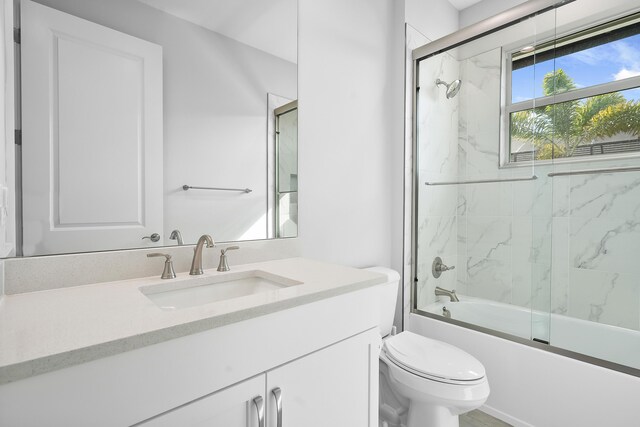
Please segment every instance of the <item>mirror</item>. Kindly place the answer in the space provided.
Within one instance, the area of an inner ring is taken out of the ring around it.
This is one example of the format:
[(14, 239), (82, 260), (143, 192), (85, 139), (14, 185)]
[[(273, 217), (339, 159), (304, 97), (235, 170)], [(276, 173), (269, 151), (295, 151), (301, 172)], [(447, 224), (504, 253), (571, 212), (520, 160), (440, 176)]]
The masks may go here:
[(13, 254), (25, 256), (96, 251), (194, 243), (205, 233), (222, 242), (297, 236), (297, 0), (24, 0), (20, 1), (22, 122), (21, 185), (15, 195), (23, 210), (15, 215), (16, 247)]

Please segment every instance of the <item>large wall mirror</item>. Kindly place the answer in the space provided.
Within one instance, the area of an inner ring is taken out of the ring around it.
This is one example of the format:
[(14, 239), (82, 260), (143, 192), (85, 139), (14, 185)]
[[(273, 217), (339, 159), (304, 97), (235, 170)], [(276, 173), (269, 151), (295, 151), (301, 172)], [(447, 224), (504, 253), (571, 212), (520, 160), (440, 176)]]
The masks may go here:
[(222, 242), (297, 236), (297, 0), (20, 0), (16, 6), (21, 29), (21, 108), (22, 147), (18, 149), (15, 230), (15, 247), (5, 254), (27, 256), (191, 244), (205, 233)]

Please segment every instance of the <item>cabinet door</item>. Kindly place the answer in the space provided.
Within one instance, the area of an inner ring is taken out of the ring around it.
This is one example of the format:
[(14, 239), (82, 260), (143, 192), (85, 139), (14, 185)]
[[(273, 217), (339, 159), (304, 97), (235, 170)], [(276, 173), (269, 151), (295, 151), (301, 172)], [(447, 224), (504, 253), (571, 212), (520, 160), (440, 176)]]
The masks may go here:
[[(265, 387), (265, 375), (260, 375), (189, 403), (163, 414), (136, 425), (147, 427), (213, 427), (218, 426), (223, 427), (263, 427), (258, 420), (258, 408), (262, 411), (263, 417), (266, 410)], [(259, 408), (254, 399), (262, 400), (262, 408)]]
[(325, 427), (330, 425), (337, 426), (362, 427), (377, 425), (377, 419), (373, 420), (371, 404), (377, 404), (377, 363), (371, 363), (377, 360), (377, 343), (372, 343), (371, 334), (361, 334), (306, 356), (267, 373), (268, 427), (278, 427), (276, 401), (274, 391), (279, 389), (281, 396), (282, 427)]

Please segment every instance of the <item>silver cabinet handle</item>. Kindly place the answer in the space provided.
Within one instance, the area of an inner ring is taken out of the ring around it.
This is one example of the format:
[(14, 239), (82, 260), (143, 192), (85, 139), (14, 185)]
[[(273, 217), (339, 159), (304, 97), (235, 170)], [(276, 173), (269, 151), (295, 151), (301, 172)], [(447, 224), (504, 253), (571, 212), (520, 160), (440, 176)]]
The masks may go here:
[(253, 404), (255, 405), (257, 413), (258, 419), (258, 427), (265, 427), (265, 421), (264, 400), (262, 396), (258, 396), (253, 399)]
[(275, 401), (277, 417), (276, 427), (282, 427), (282, 393), (280, 388), (276, 386), (272, 391)]
[(156, 233), (154, 233), (149, 236), (146, 236), (142, 237), (142, 240), (146, 239), (150, 239), (150, 241), (154, 242), (158, 242), (160, 239), (160, 234)]

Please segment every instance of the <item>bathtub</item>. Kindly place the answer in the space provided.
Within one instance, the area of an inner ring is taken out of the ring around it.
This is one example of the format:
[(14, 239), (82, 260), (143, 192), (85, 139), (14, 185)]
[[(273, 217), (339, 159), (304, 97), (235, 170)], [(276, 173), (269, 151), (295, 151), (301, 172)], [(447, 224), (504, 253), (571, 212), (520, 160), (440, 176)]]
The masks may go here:
[(640, 332), (624, 328), (582, 320), (566, 316), (541, 312), (518, 306), (459, 295), (460, 302), (437, 302), (426, 307), (423, 311), (443, 316), (444, 306), (450, 313), (452, 319), (527, 339), (535, 338), (549, 342), (552, 346), (580, 353), (597, 358), (640, 369)]

